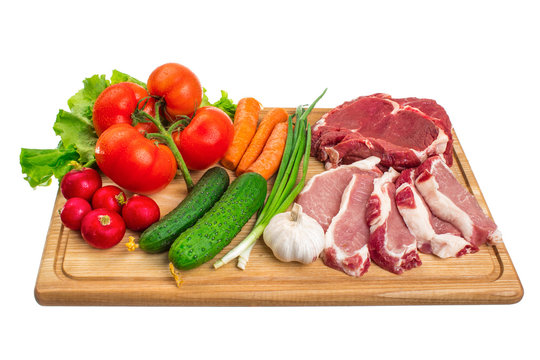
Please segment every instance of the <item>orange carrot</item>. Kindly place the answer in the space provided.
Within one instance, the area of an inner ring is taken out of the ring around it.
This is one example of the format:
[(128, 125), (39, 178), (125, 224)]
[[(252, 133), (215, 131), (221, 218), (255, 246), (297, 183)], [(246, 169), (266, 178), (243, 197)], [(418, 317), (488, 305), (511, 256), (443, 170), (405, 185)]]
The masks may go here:
[(234, 134), (233, 141), (221, 161), (222, 165), (226, 168), (231, 170), (235, 170), (256, 131), (260, 111), (261, 107), (259, 102), (253, 98), (244, 98), (239, 101), (234, 118)]
[(246, 172), (255, 172), (260, 174), (267, 180), (278, 170), (283, 154), (285, 147), (288, 129), (288, 122), (282, 122), (275, 125), (275, 126), (261, 153), (255, 162), (248, 168)]
[(262, 151), (266, 142), (275, 126), (279, 123), (287, 121), (288, 115), (284, 109), (280, 108), (274, 108), (268, 112), (259, 125), (256, 132), (236, 169), (236, 175), (239, 176), (245, 172), (254, 161), (255, 161)]

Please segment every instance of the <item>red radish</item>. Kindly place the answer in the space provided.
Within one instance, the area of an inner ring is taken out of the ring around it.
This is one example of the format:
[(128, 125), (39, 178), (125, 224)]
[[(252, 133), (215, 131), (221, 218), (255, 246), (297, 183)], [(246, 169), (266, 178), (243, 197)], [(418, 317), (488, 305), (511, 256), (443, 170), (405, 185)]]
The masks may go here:
[(63, 196), (68, 199), (75, 197), (79, 197), (89, 201), (91, 200), (93, 195), (97, 189), (101, 188), (102, 184), (101, 176), (96, 170), (89, 168), (82, 168), (69, 171), (62, 179), (60, 186)]
[(142, 231), (160, 219), (160, 211), (159, 207), (154, 200), (146, 196), (140, 195), (135, 195), (129, 199), (122, 209), (122, 216), (128, 228), (134, 231)]
[(62, 209), (59, 211), (61, 220), (64, 225), (70, 229), (74, 230), (78, 230), (81, 228), (81, 224), (82, 220), (92, 209), (89, 202), (82, 198), (74, 197), (67, 200)]
[(103, 208), (120, 213), (123, 205), (125, 205), (127, 198), (125, 194), (121, 189), (116, 186), (111, 185), (107, 185), (98, 189), (94, 194), (92, 198), (92, 205), (93, 209)]
[(125, 233), (126, 227), (124, 221), (120, 215), (113, 211), (105, 209), (95, 209), (90, 212), (83, 218), (81, 228), (81, 235), (88, 244), (99, 249), (107, 249), (113, 247), (121, 241)]

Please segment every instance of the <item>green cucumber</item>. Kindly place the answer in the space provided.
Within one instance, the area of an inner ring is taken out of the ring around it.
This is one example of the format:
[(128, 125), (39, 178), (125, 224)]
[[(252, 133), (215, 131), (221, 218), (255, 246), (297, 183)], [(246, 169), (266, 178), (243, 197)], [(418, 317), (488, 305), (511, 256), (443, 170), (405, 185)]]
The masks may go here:
[(267, 182), (262, 176), (256, 173), (245, 173), (234, 180), (218, 202), (201, 218), (194, 225), (179, 236), (170, 248), (169, 253), (169, 259), (176, 268), (182, 270), (192, 269), (212, 259), (236, 236), (251, 217), (263, 204), (266, 197), (267, 187)]
[(205, 172), (205, 173), (189, 193), (178, 206), (166, 215), (159, 221), (153, 224), (142, 233), (139, 240), (139, 247), (144, 251), (150, 253), (158, 253), (168, 250), (170, 246), (181, 233), (195, 224), (221, 197), (229, 185), (229, 176), (226, 170), (220, 167), (214, 167)]

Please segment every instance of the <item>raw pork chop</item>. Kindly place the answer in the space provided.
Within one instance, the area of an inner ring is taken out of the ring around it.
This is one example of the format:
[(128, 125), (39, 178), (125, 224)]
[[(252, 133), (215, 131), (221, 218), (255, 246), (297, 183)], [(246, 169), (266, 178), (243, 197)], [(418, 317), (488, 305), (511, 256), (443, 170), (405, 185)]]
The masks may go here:
[(344, 272), (349, 275), (357, 277), (361, 276), (368, 270), (370, 263), (369, 251), (367, 246), (370, 233), (365, 219), (366, 205), (373, 189), (373, 182), (374, 176), (380, 176), (379, 172), (369, 171), (354, 174), (350, 182), (343, 193), (339, 212), (333, 219), (325, 235), (326, 239), (325, 248), (321, 255), (323, 262), (330, 267)]
[(383, 175), (376, 166), (381, 160), (375, 157), (370, 158), (323, 172), (311, 178), (303, 190), (296, 199), (296, 202), (302, 206), (304, 213), (310, 216), (320, 224), (325, 232), (328, 228), (333, 218), (339, 211), (343, 192), (351, 180), (353, 175), (357, 173), (370, 172), (373, 177)]
[(374, 183), (373, 192), (369, 199), (366, 212), (366, 220), (370, 228), (370, 236), (368, 244), (371, 258), (376, 264), (385, 269), (397, 274), (401, 274), (404, 270), (408, 270), (421, 265), (421, 261), (418, 255), (415, 238), (409, 231), (398, 211), (395, 201), (395, 188), (394, 181), (400, 174), (391, 167), (382, 177), (374, 179)]
[(492, 243), (500, 240), (501, 235), (496, 225), (483, 211), (473, 195), (464, 188), (454, 176), (451, 170), (439, 156), (433, 156), (424, 162), (417, 170), (417, 177), (415, 181), (416, 186), (431, 210), (436, 216), (450, 223), (458, 229), (459, 229), (465, 239), (475, 246), (479, 246), (487, 242)]
[(455, 257), (478, 251), (478, 248), (466, 241), (455, 227), (433, 215), (414, 185), (414, 179), (415, 169), (408, 169), (403, 171), (395, 182), (396, 190), (396, 194), (395, 198), (397, 207), (410, 232), (416, 237), (417, 247), (422, 253), (431, 253), (442, 258)]
[(329, 168), (335, 167), (341, 164), (349, 164), (372, 155), (381, 158), (380, 165), (400, 170), (418, 166), (431, 155), (443, 154), (448, 164), (452, 165), (452, 126), (444, 109), (433, 100), (416, 98), (394, 99), (385, 94), (376, 94), (369, 96), (364, 96), (340, 105), (326, 114), (312, 127), (312, 153)]

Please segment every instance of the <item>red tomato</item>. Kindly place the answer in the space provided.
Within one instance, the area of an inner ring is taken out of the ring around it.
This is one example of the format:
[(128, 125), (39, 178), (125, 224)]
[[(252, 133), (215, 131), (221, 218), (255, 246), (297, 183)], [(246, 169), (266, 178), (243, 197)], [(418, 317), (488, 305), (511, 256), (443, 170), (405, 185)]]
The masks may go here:
[(105, 209), (95, 209), (90, 212), (83, 218), (81, 226), (81, 234), (84, 240), (90, 245), (99, 249), (107, 249), (113, 247), (121, 241), (125, 233), (126, 227), (122, 217), (117, 213), (113, 211)]
[(227, 114), (220, 109), (210, 106), (199, 108), (195, 115), (187, 127), (180, 132), (173, 132), (173, 138), (188, 168), (192, 170), (202, 170), (207, 168), (214, 164), (223, 157), (232, 142), (234, 134), (234, 128), (231, 120)]
[[(136, 84), (128, 82), (124, 82), (108, 86), (98, 97), (94, 105), (93, 112), (93, 121), (94, 127), (98, 136), (102, 133), (109, 127), (114, 124), (123, 123), (128, 124), (132, 124), (131, 115), (136, 108), (138, 101), (143, 98), (149, 96), (148, 92), (142, 87)], [(150, 98), (143, 109), (144, 101), (140, 103), (140, 108), (152, 116), (155, 116), (155, 99)], [(156, 126), (150, 123), (146, 126), (152, 130), (147, 132), (158, 132)]]
[(202, 88), (199, 80), (195, 74), (185, 66), (175, 63), (167, 63), (155, 69), (151, 74), (147, 83), (148, 90), (150, 94), (164, 98), (166, 105), (165, 111), (174, 118), (181, 115), (190, 115), (198, 108), (202, 100)]
[(160, 219), (160, 209), (156, 202), (151, 198), (141, 195), (135, 195), (130, 198), (122, 209), (122, 216), (128, 229), (135, 231), (142, 231)]
[(160, 191), (170, 183), (176, 174), (177, 166), (173, 153), (167, 146), (146, 138), (133, 127), (126, 124), (116, 124), (107, 129), (97, 140), (95, 151), (95, 157), (100, 170), (122, 188), (135, 193), (148, 194)]

